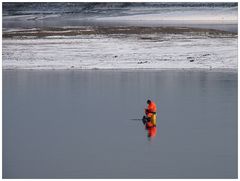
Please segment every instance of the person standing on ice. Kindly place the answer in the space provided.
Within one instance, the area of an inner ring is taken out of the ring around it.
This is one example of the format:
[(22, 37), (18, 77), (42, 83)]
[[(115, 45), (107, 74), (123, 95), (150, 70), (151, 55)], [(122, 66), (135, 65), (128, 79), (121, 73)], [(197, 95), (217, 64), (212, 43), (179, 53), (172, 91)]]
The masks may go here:
[(156, 115), (157, 109), (156, 105), (153, 101), (149, 100), (147, 100), (148, 107), (149, 108), (145, 109), (145, 114), (147, 115), (143, 116), (143, 124), (147, 126), (145, 127), (156, 127)]
[(150, 142), (151, 140), (151, 139), (155, 137), (157, 133), (156, 120), (156, 115), (157, 109), (156, 105), (153, 101), (149, 100), (147, 100), (148, 107), (149, 108), (145, 109), (145, 117), (144, 115), (142, 121), (145, 126), (145, 128), (148, 132), (147, 136), (149, 139)]

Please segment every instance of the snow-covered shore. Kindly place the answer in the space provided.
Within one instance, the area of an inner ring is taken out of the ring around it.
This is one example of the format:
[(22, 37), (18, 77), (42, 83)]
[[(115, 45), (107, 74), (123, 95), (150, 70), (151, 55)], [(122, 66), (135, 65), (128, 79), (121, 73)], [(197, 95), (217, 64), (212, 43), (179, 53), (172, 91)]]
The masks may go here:
[(3, 69), (150, 69), (209, 69), (237, 69), (237, 36), (219, 36), (211, 37), (203, 35), (196, 35), (192, 36), (191, 33), (183, 34), (168, 34), (154, 33), (152, 34), (130, 34), (106, 35), (102, 34), (94, 35), (60, 36), (52, 36), (41, 38), (11, 39), (3, 39), (2, 51)]
[(237, 44), (237, 25), (238, 19), (237, 17), (238, 3), (123, 3), (119, 3), (3, 3), (2, 55), (3, 69), (179, 69), (215, 69), (231, 69), (237, 70), (237, 53), (238, 49)]

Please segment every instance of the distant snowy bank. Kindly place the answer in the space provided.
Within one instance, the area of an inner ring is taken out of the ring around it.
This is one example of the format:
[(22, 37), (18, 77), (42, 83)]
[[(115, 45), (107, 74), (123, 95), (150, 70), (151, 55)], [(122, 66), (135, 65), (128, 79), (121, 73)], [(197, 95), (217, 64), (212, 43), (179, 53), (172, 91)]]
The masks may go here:
[(3, 2), (2, 35), (2, 55), (3, 69), (123, 69), (176, 69), (233, 70), (237, 70), (238, 56), (237, 38), (238, 36), (238, 2), (227, 3), (187, 2), (183, 3), (165, 2), (147, 2), (143, 3), (117, 2), (88, 2), (84, 3), (76, 2), (41, 2), (37, 3), (31, 2)]
[(2, 51), (3, 68), (6, 69), (230, 69), (237, 69), (237, 35), (235, 34), (221, 32), (219, 33), (214, 32), (190, 31), (186, 31), (178, 33), (171, 32), (148, 32), (133, 34), (135, 33), (118, 32), (120, 33), (88, 33), (68, 34), (65, 36), (64, 32), (57, 34), (42, 34), (38, 31), (42, 36), (36, 38), (37, 34), (29, 34), (9, 31), (9, 38), (3, 38)]

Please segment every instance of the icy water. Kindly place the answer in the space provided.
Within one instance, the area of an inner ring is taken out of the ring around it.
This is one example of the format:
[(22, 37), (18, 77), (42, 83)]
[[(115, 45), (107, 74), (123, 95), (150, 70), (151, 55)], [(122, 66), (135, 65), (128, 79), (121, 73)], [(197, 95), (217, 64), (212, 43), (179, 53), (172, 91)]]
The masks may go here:
[[(3, 178), (10, 178), (237, 178), (237, 73), (193, 71), (109, 71), (94, 70), (90, 71), (66, 70), (55, 71), (41, 70), (36, 71), (30, 70), (3, 70)], [(153, 99), (158, 105), (157, 134), (155, 138), (149, 140), (141, 122), (133, 119), (141, 118), (148, 98)]]
[(90, 3), (69, 2), (53, 3), (33, 3), (3, 2), (3, 26), (4, 30), (37, 28), (58, 27), (68, 27), (91, 26), (143, 26), (147, 27), (168, 26), (206, 28), (228, 31), (237, 33), (238, 25), (237, 19), (238, 9), (238, 5), (236, 2), (214, 3), (201, 2), (201, 3), (192, 2), (184, 3), (151, 2), (139, 3), (121, 2), (97, 3), (90, 2)]

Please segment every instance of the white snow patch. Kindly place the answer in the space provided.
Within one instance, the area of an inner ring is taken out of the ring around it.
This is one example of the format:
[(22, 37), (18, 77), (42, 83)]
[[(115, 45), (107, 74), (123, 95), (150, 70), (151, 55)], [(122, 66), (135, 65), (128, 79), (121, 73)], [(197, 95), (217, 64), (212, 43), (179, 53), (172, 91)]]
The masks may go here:
[(142, 35), (134, 35), (113, 37), (102, 35), (80, 35), (76, 37), (60, 38), (56, 37), (41, 39), (3, 39), (2, 50), (3, 69), (10, 69), (21, 68), (28, 69), (115, 69), (142, 69), (147, 68), (156, 69), (175, 68), (177, 69), (182, 68), (227, 69), (237, 69), (237, 37), (221, 38), (197, 37), (192, 37), (188, 35), (165, 35), (155, 34), (153, 35), (146, 35), (149, 39), (141, 39)]

